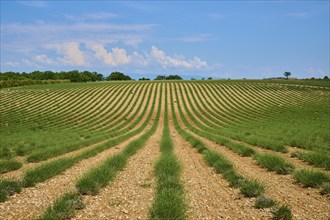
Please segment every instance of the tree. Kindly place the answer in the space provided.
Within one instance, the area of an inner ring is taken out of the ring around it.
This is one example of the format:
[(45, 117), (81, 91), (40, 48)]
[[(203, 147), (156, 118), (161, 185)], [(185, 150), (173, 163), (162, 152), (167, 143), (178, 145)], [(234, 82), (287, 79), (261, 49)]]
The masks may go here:
[(164, 75), (159, 75), (154, 79), (157, 80), (165, 80), (166, 78), (166, 76)]
[(143, 77), (138, 80), (140, 81), (147, 81), (151, 79), (149, 78), (147, 78)]
[(178, 75), (170, 75), (164, 78), (167, 80), (182, 80), (182, 77)]
[(124, 73), (118, 72), (113, 72), (105, 79), (108, 80), (112, 81), (125, 80), (131, 80), (131, 77), (128, 76), (123, 74)]
[(291, 72), (285, 72), (284, 75), (288, 80), (289, 76), (291, 76)]
[(325, 77), (322, 79), (327, 80), (330, 78), (328, 76), (323, 76)]

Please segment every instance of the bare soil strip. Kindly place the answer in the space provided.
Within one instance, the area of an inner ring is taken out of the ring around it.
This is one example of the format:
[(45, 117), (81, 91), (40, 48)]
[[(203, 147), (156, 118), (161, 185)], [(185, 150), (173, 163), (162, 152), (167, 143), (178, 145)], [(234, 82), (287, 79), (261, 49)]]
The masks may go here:
[[(160, 120), (156, 132), (150, 137), (145, 146), (129, 159), (128, 165), (118, 175), (115, 180), (106, 187), (101, 190), (99, 194), (95, 196), (87, 195), (83, 197), (84, 202), (86, 206), (84, 209), (77, 211), (74, 219), (148, 219), (148, 211), (154, 196), (154, 188), (156, 184), (156, 179), (153, 172), (154, 163), (160, 154), (159, 143), (162, 135), (164, 116), (164, 100), (162, 102)], [(156, 106), (158, 106), (159, 101), (156, 101)], [(155, 100), (159, 100), (159, 96)]]
[(204, 162), (201, 154), (192, 148), (189, 143), (182, 138), (175, 129), (173, 122), (171, 108), (169, 108), (170, 128), (172, 140), (175, 147), (174, 150), (179, 159), (182, 163), (183, 167), (182, 179), (185, 185), (186, 197), (188, 201), (187, 219), (270, 219), (272, 215), (269, 210), (259, 210), (254, 208), (254, 199), (242, 198), (239, 194), (239, 189), (235, 189), (228, 186), (228, 182), (225, 180)]
[(319, 190), (310, 188), (303, 188), (295, 184), (292, 175), (278, 175), (260, 167), (256, 163), (251, 157), (241, 157), (223, 146), (220, 146), (202, 137), (197, 136), (212, 149), (225, 155), (234, 165), (239, 173), (246, 177), (258, 180), (266, 186), (266, 195), (267, 195), (280, 202), (289, 206), (292, 211), (294, 219), (330, 219), (330, 197), (320, 195)]
[(103, 152), (94, 157), (84, 160), (64, 172), (63, 174), (55, 176), (55, 177), (45, 182), (38, 184), (34, 187), (28, 188), (23, 188), (22, 192), (18, 194), (13, 195), (9, 200), (3, 203), (0, 203), (0, 219), (14, 219), (12, 220), (21, 219), (28, 219), (35, 218), (42, 214), (46, 209), (49, 205), (63, 194), (67, 192), (75, 190), (75, 184), (77, 179), (83, 175), (86, 171), (97, 165), (102, 161), (111, 155), (120, 151), (123, 147), (136, 138), (142, 135), (143, 133), (141, 134), (134, 136), (118, 145)]
[[(286, 154), (267, 149), (256, 146), (255, 145), (247, 144), (248, 146), (253, 148), (258, 152), (276, 154), (280, 156), (285, 158), (287, 161), (292, 163), (295, 167), (299, 169), (303, 168), (312, 169), (318, 171), (326, 172), (330, 175), (330, 172), (326, 170), (323, 168), (319, 168), (312, 165), (297, 158), (292, 158), (290, 154), (290, 152), (293, 152), (292, 148), (289, 148), (289, 152), (289, 153)], [(188, 101), (186, 101), (187, 106), (192, 115), (201, 123), (205, 123), (203, 122), (197, 117), (195, 112), (193, 111), (192, 110), (190, 105)], [(186, 116), (187, 120), (196, 127), (197, 127), (195, 123), (191, 120), (187, 114), (185, 114)], [(183, 96), (185, 100), (188, 100), (188, 98), (192, 100), (192, 98), (187, 96), (189, 95), (184, 92), (183, 91)], [(197, 103), (193, 102), (195, 109), (197, 109), (196, 104)], [(243, 143), (245, 142), (234, 140), (234, 141), (239, 143)], [(186, 112), (186, 111), (183, 107), (182, 109), (184, 113)], [(301, 151), (305, 151), (307, 150), (297, 149), (297, 150)], [(179, 92), (179, 97), (181, 97), (181, 95)], [(180, 85), (181, 87), (184, 85)]]
[(195, 150), (191, 148), (190, 144), (187, 142), (175, 131), (173, 126), (171, 126), (171, 131), (173, 140), (175, 147), (175, 153), (183, 164), (183, 170), (182, 179), (185, 185), (187, 199), (189, 203), (187, 214), (187, 219), (271, 219), (272, 215), (269, 210), (259, 210), (254, 208), (254, 199), (242, 198), (239, 194), (239, 189), (230, 188), (225, 180), (211, 168), (207, 166), (203, 160), (202, 155), (198, 154)]
[[(148, 215), (148, 211), (154, 196), (155, 178), (153, 172), (153, 168), (155, 161), (160, 154), (159, 147), (159, 143), (162, 133), (162, 127), (158, 126), (156, 133), (152, 135), (143, 148), (135, 155), (133, 155), (128, 164), (119, 174), (114, 182), (100, 191), (100, 194), (93, 196), (84, 196), (84, 203), (87, 205), (85, 209), (78, 211), (74, 219), (146, 219)], [(160, 120), (159, 124), (163, 124)]]
[[(8, 173), (0, 174), (0, 178), (3, 179), (19, 179), (26, 171), (42, 164), (45, 163), (61, 158), (74, 156), (84, 151), (94, 147), (97, 145), (101, 144), (113, 138), (108, 139), (98, 142), (90, 145), (64, 154), (48, 159), (48, 160), (37, 163), (25, 163), (25, 160), (23, 164), (23, 165), (20, 169), (9, 172)], [(147, 113), (143, 116), (143, 119), (137, 125), (136, 127), (140, 127), (143, 123), (147, 117)], [(130, 126), (134, 121), (133, 119), (129, 124), (124, 127), (126, 127)], [(140, 98), (139, 96), (140, 101), (146, 102), (146, 100), (142, 100), (142, 95)], [(149, 109), (146, 111), (150, 110), (151, 106), (152, 105), (150, 105), (146, 107)], [(141, 108), (139, 113), (142, 114), (143, 108)], [(137, 110), (134, 106), (134, 111), (131, 112), (135, 112)], [(112, 119), (109, 119), (104, 122), (108, 122)]]
[[(211, 150), (215, 150), (224, 155), (233, 163), (239, 173), (248, 178), (256, 179), (266, 186), (266, 195), (267, 195), (280, 202), (289, 206), (292, 210), (294, 219), (330, 219), (330, 197), (320, 195), (319, 190), (310, 188), (303, 188), (296, 184), (294, 182), (292, 175), (278, 175), (258, 166), (254, 160), (250, 157), (242, 157), (225, 147), (217, 144), (207, 139), (193, 133), (183, 125), (181, 117), (178, 118), (180, 125), (188, 131), (191, 135), (198, 136)], [(188, 121), (193, 124), (189, 118), (187, 117)], [(186, 110), (183, 107), (184, 115)]]

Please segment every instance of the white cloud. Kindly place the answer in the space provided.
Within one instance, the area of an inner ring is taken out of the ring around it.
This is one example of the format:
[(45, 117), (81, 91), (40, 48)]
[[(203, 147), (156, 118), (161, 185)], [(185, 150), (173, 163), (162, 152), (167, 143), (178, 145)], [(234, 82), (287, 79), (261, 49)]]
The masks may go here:
[(105, 64), (112, 67), (121, 66), (130, 64), (135, 65), (144, 65), (144, 66), (148, 64), (144, 56), (140, 55), (137, 51), (133, 52), (132, 55), (128, 55), (126, 50), (122, 48), (117, 48), (119, 47), (112, 48), (110, 52), (107, 51), (105, 47), (101, 44), (91, 44), (93, 45), (88, 45), (89, 48), (94, 51), (95, 55), (97, 58), (102, 60), (104, 64)]
[(62, 23), (52, 23), (41, 21), (31, 23), (7, 23), (1, 24), (1, 39), (3, 43), (2, 48), (3, 51), (14, 51), (20, 53), (29, 53), (41, 48), (45, 48), (45, 45), (54, 44), (62, 44), (68, 42), (77, 41), (86, 43), (89, 42), (95, 42), (103, 44), (108, 44), (118, 42), (122, 42), (127, 45), (137, 48), (140, 43), (143, 42), (150, 37), (150, 32), (155, 25), (151, 24), (119, 24), (104, 22), (76, 22), (64, 24)]
[(20, 66), (19, 62), (14, 61), (16, 62), (7, 61), (6, 63), (5, 61), (3, 65), (6, 66), (12, 67), (16, 67)]
[(84, 53), (80, 50), (78, 42), (65, 42), (67, 43), (57, 44), (51, 44), (47, 46), (45, 46), (49, 49), (54, 49), (56, 50), (58, 54), (62, 54), (64, 56), (63, 57), (56, 58), (59, 62), (65, 65), (76, 66), (87, 66), (89, 65), (87, 61), (86, 60)]
[(41, 55), (36, 55), (34, 59), (36, 60), (34, 61), (36, 61), (43, 64), (52, 64), (54, 63), (53, 59), (49, 58), (46, 54), (39, 54)]
[(164, 68), (180, 68), (195, 69), (199, 69), (208, 68), (208, 65), (206, 61), (202, 61), (200, 58), (196, 57), (195, 56), (193, 60), (186, 60), (184, 57), (180, 56), (175, 56), (173, 57), (169, 56), (163, 51), (154, 46), (152, 46), (150, 54), (153, 59)]
[(41, 68), (41, 66), (39, 64), (35, 63), (28, 59), (22, 59), (21, 64), (23, 66), (27, 66), (32, 67)]

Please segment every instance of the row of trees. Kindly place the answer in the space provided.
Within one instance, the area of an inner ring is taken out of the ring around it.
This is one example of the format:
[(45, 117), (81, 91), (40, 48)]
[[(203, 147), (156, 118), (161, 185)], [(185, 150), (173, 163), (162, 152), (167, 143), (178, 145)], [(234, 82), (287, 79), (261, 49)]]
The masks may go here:
[(68, 72), (63, 71), (59, 72), (47, 71), (35, 71), (30, 73), (22, 72), (23, 73), (15, 72), (7, 72), (1, 73), (0, 71), (0, 79), (1, 81), (12, 80), (69, 80), (72, 82), (83, 82), (96, 81), (100, 81), (104, 80), (104, 79), (103, 75), (95, 72), (83, 71), (81, 72), (77, 70), (72, 70), (74, 71), (66, 71)]
[[(69, 80), (72, 82), (83, 82), (104, 81), (102, 80), (111, 81), (115, 81), (132, 80), (131, 77), (120, 72), (112, 72), (108, 77), (104, 78), (102, 74), (95, 72), (83, 71), (74, 70), (66, 72), (64, 71), (59, 72), (47, 71), (36, 71), (28, 73), (24, 72), (21, 73), (17, 72), (0, 72), (0, 81), (16, 80)], [(182, 80), (182, 77), (178, 75), (171, 75), (167, 76), (163, 75), (159, 75), (153, 80)], [(151, 80), (148, 78), (143, 78), (138, 79), (141, 80)]]
[(154, 79), (157, 80), (182, 80), (182, 77), (178, 75), (171, 75), (167, 76), (163, 75), (159, 75)]

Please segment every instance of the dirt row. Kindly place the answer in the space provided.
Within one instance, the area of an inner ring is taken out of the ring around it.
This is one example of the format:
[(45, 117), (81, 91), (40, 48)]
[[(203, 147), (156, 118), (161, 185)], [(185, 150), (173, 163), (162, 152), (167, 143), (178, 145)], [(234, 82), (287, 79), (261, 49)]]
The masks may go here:
[[(65, 193), (71, 191), (75, 190), (75, 183), (82, 175), (92, 168), (98, 165), (102, 161), (123, 149), (123, 147), (133, 140), (141, 136), (145, 132), (151, 128), (152, 123), (149, 123), (146, 129), (139, 134), (132, 137), (118, 145), (103, 152), (91, 158), (82, 161), (65, 171), (64, 173), (42, 183), (37, 184), (35, 187), (25, 188), (18, 194), (13, 195), (9, 200), (3, 203), (0, 203), (0, 219), (27, 219), (36, 218), (42, 214), (55, 200)], [(158, 104), (159, 97), (156, 97), (156, 103), (152, 118), (154, 120)], [(139, 123), (140, 125), (147, 119), (147, 113)], [(149, 105), (146, 113), (150, 112), (151, 105)]]
[[(303, 188), (294, 183), (293, 177), (290, 175), (278, 175), (260, 167), (256, 163), (251, 157), (242, 157), (225, 147), (217, 144), (209, 140), (190, 132), (188, 128), (183, 123), (180, 117), (179, 118), (180, 125), (192, 135), (202, 140), (209, 148), (218, 152), (226, 156), (234, 165), (239, 173), (248, 178), (255, 179), (262, 183), (266, 186), (266, 195), (270, 196), (277, 201), (281, 202), (283, 204), (287, 204), (292, 210), (295, 219), (330, 219), (330, 197), (320, 195), (319, 189)], [(187, 116), (186, 117), (192, 125), (196, 126)], [(179, 116), (177, 108), (176, 110), (177, 117)], [(179, 97), (179, 105), (181, 99)], [(183, 107), (182, 109), (186, 115)]]
[[(163, 99), (160, 121), (156, 131), (150, 138), (142, 149), (130, 158), (127, 165), (108, 186), (102, 189), (99, 195), (93, 196), (82, 196), (86, 207), (76, 212), (74, 219), (147, 219), (149, 210), (154, 198), (156, 183), (154, 172), (154, 165), (160, 155), (159, 144), (162, 134), (164, 118), (164, 105), (167, 104), (169, 108), (170, 130), (174, 145), (174, 152), (183, 166), (181, 180), (184, 186), (187, 205), (187, 219), (271, 219), (272, 215), (270, 209), (254, 209), (254, 199), (245, 198), (239, 193), (239, 189), (230, 188), (225, 180), (204, 162), (202, 156), (185, 141), (178, 133), (174, 127), (170, 102)], [(191, 132), (184, 126), (178, 113), (177, 105), (182, 103), (182, 96), (174, 105), (176, 114), (182, 127), (192, 135), (202, 140), (208, 148), (216, 151), (224, 155), (232, 162), (239, 173), (247, 178), (256, 179), (266, 186), (266, 194), (282, 204), (287, 204), (293, 211), (294, 219), (330, 219), (330, 197), (321, 196), (318, 190), (307, 188), (303, 188), (295, 184), (291, 175), (278, 175), (259, 167), (251, 157), (241, 157), (228, 149)], [(142, 135), (141, 133), (120, 144), (101, 153), (96, 156), (82, 161), (67, 170), (62, 174), (31, 188), (26, 188), (19, 194), (14, 195), (6, 203), (0, 203), (0, 219), (29, 219), (38, 217), (58, 198), (66, 192), (74, 191), (77, 179), (111, 155), (121, 151), (126, 144)], [(158, 95), (153, 116), (154, 121), (159, 99), (159, 91), (154, 93)], [(80, 150), (62, 156), (74, 156)], [(152, 126), (152, 120), (144, 132)], [(162, 92), (170, 92), (168, 87)], [(142, 124), (146, 118), (145, 116), (138, 126)], [(146, 112), (150, 111), (151, 104)]]
[[(38, 163), (25, 163), (25, 158), (20, 156), (19, 160), (23, 162), (23, 166), (20, 169), (6, 173), (2, 174), (0, 174), (0, 178), (3, 179), (19, 179), (23, 174), (25, 172), (28, 170), (40, 165), (44, 163), (47, 163), (54, 160), (61, 158), (74, 156), (88, 149), (92, 148), (105, 142), (111, 139), (107, 139), (90, 145), (80, 149), (63, 154)], [(140, 127), (143, 123), (144, 122), (151, 107), (151, 105), (150, 104), (147, 108), (147, 112), (142, 120), (138, 123), (136, 127)], [(146, 100), (142, 100), (142, 97), (139, 97), (139, 102), (143, 102), (146, 103)], [(108, 123), (112, 121), (109, 119), (104, 121), (104, 123)], [(132, 121), (125, 126), (126, 127), (130, 126), (134, 121)], [(141, 108), (138, 114), (142, 114), (143, 110), (143, 108)], [(132, 112), (136, 111), (136, 106), (135, 106), (133, 111)], [(123, 99), (122, 102), (124, 101)]]
[(160, 153), (159, 143), (162, 136), (164, 119), (164, 106), (165, 102), (163, 98), (159, 123), (155, 133), (150, 137), (145, 146), (129, 159), (129, 162), (122, 172), (120, 172), (115, 181), (111, 182), (108, 186), (102, 189), (98, 195), (94, 196), (84, 196), (85, 208), (77, 212), (74, 219), (147, 219), (148, 215), (148, 212), (154, 197), (154, 191), (156, 184), (153, 168), (156, 160), (159, 157)]
[[(312, 165), (300, 159), (291, 157), (291, 152), (296, 151), (308, 151), (302, 149), (294, 148), (290, 147), (288, 153), (282, 153), (267, 149), (255, 146), (250, 144), (246, 144), (247, 145), (252, 148), (256, 151), (262, 153), (269, 153), (278, 155), (284, 158), (291, 163), (298, 169), (303, 168), (311, 169), (317, 171), (321, 171), (330, 174), (330, 172), (326, 170), (323, 168), (319, 168)], [(200, 123), (205, 125), (207, 126), (204, 122), (197, 117), (189, 104), (190, 103), (186, 101), (187, 107), (188, 105), (188, 109), (191, 113)], [(189, 97), (187, 96), (189, 95), (184, 93), (183, 96), (184, 99), (187, 100), (188, 98), (192, 100), (191, 95), (191, 93)], [(182, 103), (182, 98), (179, 92), (179, 98), (178, 103)], [(198, 109), (195, 102), (192, 102), (194, 109)], [(193, 121), (189, 120), (190, 123), (197, 127)], [(181, 104), (181, 108), (185, 113), (185, 110), (183, 106), (183, 104)], [(185, 118), (189, 119), (189, 117), (187, 113)], [(235, 142), (239, 143), (243, 143), (245, 144), (244, 142), (236, 141)], [(215, 123), (209, 120), (207, 120), (211, 123), (212, 123), (216, 125)], [(202, 114), (201, 112), (198, 113)]]

